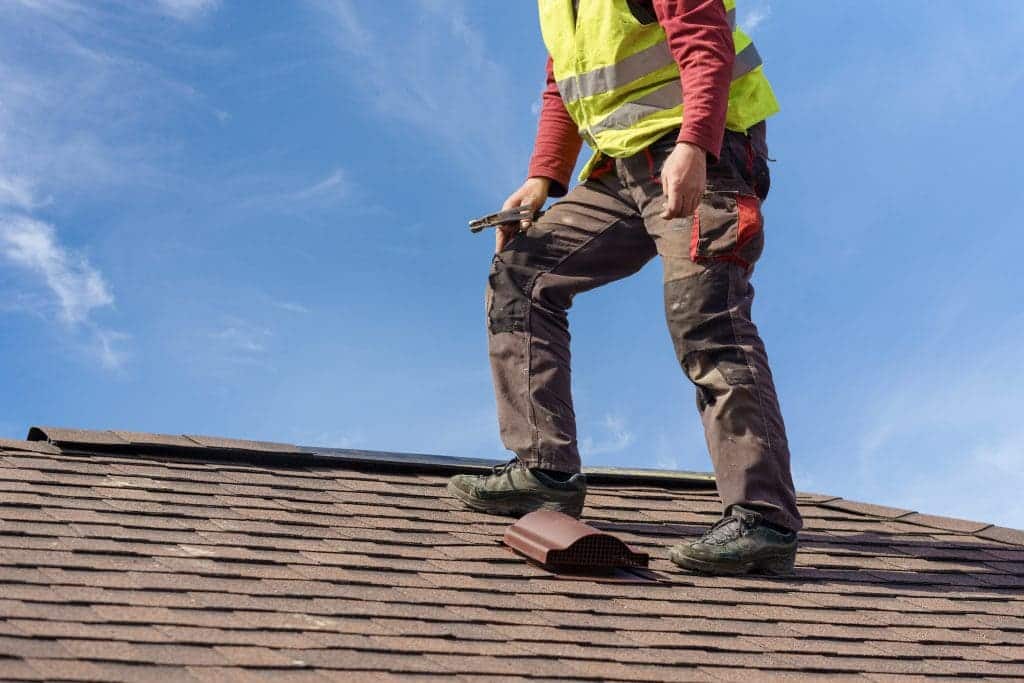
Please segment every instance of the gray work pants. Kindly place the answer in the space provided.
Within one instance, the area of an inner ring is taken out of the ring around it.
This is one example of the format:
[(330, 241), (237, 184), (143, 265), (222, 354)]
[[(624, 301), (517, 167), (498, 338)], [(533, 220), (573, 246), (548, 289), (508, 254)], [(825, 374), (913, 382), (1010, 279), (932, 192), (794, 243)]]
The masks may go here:
[(762, 512), (772, 522), (797, 531), (803, 525), (796, 505), (785, 429), (763, 343), (751, 318), (753, 294), (749, 276), (765, 245), (760, 200), (767, 193), (768, 177), (762, 123), (748, 136), (728, 131), (720, 160), (708, 168), (708, 185), (694, 217), (662, 220), (661, 164), (674, 147), (674, 136), (668, 136), (634, 157), (607, 160), (584, 182), (551, 207), (528, 231), (513, 238), (493, 260), (487, 293), (489, 346), (502, 440), (528, 466), (571, 472), (581, 468), (570, 386), (570, 361), (567, 311), (577, 294), (633, 274), (657, 255), (663, 262), (666, 319), (680, 365), (697, 390), (697, 402), (723, 505), (739, 504)]

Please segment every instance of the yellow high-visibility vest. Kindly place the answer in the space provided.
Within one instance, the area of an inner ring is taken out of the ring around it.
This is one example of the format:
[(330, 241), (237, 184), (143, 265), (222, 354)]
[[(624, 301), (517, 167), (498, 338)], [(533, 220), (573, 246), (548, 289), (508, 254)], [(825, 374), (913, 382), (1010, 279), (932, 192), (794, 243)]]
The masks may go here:
[[(658, 22), (642, 23), (634, 16), (625, 0), (579, 0), (575, 10), (573, 0), (538, 0), (542, 36), (553, 62), (553, 70), (560, 94), (583, 139), (594, 149), (594, 154), (579, 178), (585, 180), (600, 155), (619, 158), (636, 154), (683, 122), (683, 106), (679, 67), (669, 48), (665, 32)], [(780, 110), (772, 88), (763, 70), (761, 59), (750, 37), (738, 28), (735, 21), (735, 0), (723, 0), (732, 29), (736, 55), (729, 94), (726, 128), (742, 132)]]

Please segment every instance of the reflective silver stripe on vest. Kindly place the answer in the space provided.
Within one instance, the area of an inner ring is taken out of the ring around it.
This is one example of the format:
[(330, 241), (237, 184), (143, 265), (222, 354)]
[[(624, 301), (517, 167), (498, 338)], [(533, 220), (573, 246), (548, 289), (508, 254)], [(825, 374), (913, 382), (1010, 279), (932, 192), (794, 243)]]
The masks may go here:
[(730, 29), (731, 30), (735, 31), (736, 27), (736, 9), (734, 8), (727, 11), (727, 17)]
[(665, 40), (628, 57), (615, 64), (598, 68), (577, 76), (572, 76), (558, 81), (557, 86), (564, 102), (568, 103), (617, 89), (658, 70), (674, 63), (674, 58)]
[(750, 72), (762, 64), (761, 58), (753, 43), (751, 43), (735, 56), (732, 76), (732, 80), (736, 80)]
[(682, 104), (682, 96), (681, 85), (678, 80), (674, 80), (638, 99), (624, 104), (617, 108), (609, 115), (589, 128), (588, 134), (595, 136), (607, 130), (620, 130), (629, 128), (639, 121), (659, 111), (671, 109)]
[[(565, 103), (571, 103), (580, 99), (606, 93), (626, 85), (673, 63), (674, 59), (667, 42), (660, 42), (624, 59), (616, 64), (598, 68), (580, 75), (568, 77), (557, 82), (558, 89)], [(736, 80), (762, 64), (761, 58), (753, 43), (751, 43), (735, 56), (732, 79)]]

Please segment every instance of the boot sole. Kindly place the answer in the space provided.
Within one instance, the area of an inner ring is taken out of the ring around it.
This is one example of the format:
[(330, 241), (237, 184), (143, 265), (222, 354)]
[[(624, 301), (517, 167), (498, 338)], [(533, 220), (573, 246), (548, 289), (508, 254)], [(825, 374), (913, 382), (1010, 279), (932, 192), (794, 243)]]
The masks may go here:
[(575, 504), (555, 501), (536, 495), (524, 495), (508, 500), (490, 500), (484, 501), (474, 498), (449, 482), (447, 489), (450, 494), (472, 509), (477, 511), (504, 516), (518, 517), (537, 510), (550, 510), (563, 513), (578, 518), (582, 515), (583, 503)]
[(743, 562), (727, 564), (703, 561), (672, 551), (669, 558), (679, 566), (703, 574), (729, 576), (734, 576), (750, 574), (762, 574), (782, 576), (792, 574), (795, 566), (795, 553), (769, 557), (765, 557)]

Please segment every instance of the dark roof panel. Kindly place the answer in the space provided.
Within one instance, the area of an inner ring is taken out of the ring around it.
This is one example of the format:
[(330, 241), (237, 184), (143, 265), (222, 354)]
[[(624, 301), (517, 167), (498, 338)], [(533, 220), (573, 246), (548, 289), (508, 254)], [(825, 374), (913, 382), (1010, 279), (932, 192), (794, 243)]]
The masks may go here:
[(213, 449), (290, 454), (297, 454), (303, 452), (300, 448), (294, 445), (281, 443), (234, 439), (196, 435), (187, 435), (188, 439), (204, 447)]

